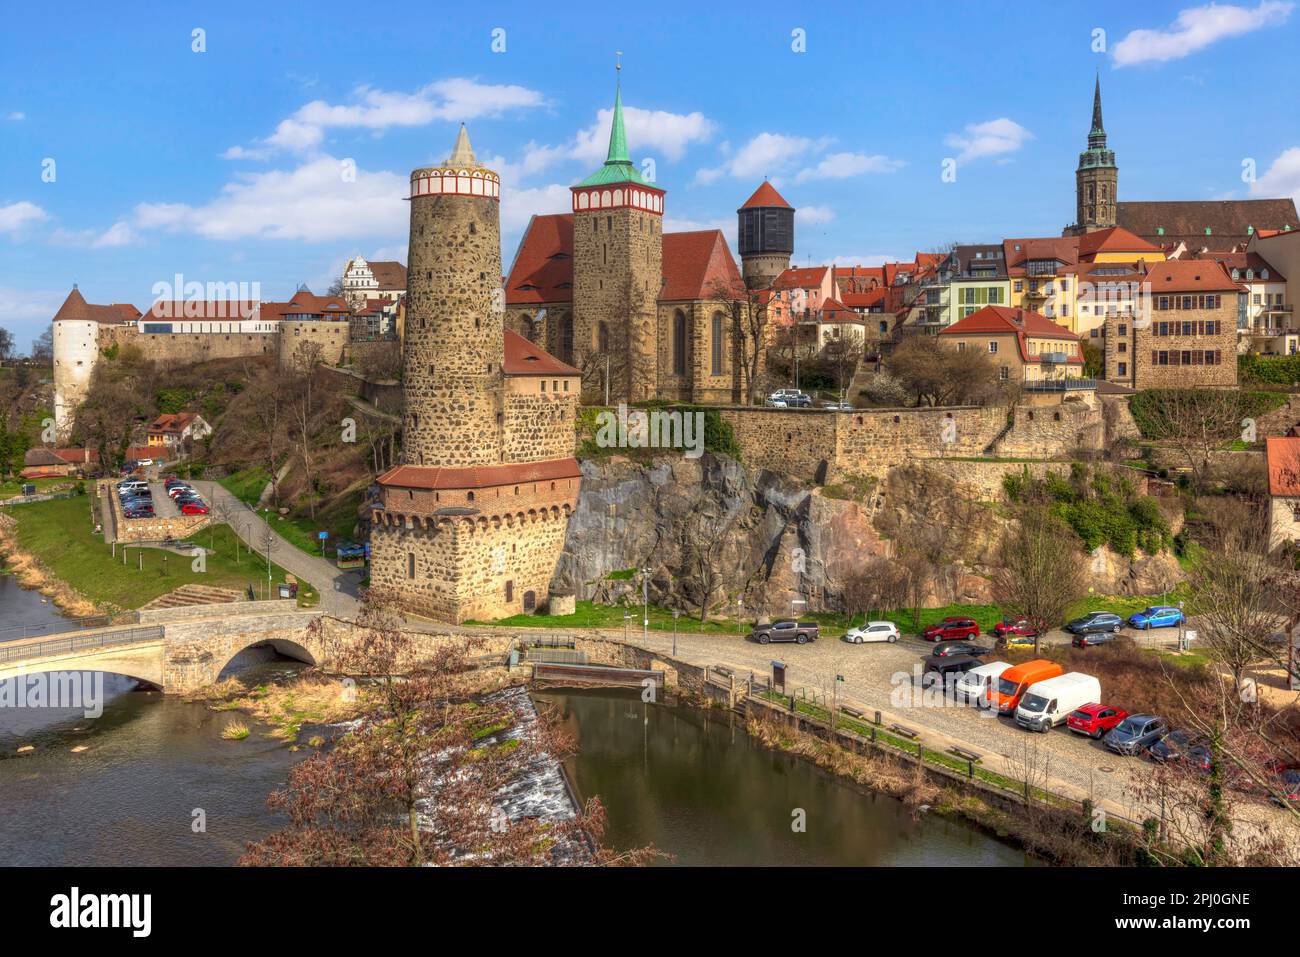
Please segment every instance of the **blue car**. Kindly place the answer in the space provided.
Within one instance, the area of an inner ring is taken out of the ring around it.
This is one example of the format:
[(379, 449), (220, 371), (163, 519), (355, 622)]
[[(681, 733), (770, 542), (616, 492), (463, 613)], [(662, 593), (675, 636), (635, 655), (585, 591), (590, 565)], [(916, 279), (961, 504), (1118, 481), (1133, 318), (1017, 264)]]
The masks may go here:
[(1171, 606), (1152, 606), (1134, 614), (1128, 619), (1130, 625), (1135, 628), (1142, 629), (1149, 629), (1155, 627), (1172, 627), (1184, 623), (1184, 615), (1181, 609)]

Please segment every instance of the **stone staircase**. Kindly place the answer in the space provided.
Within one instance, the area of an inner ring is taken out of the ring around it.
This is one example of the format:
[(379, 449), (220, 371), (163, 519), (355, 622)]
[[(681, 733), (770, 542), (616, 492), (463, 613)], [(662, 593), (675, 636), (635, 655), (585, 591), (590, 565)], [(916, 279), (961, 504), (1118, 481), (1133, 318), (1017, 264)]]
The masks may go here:
[(141, 610), (185, 607), (198, 605), (221, 604), (242, 601), (244, 597), (240, 591), (195, 584), (186, 584), (141, 606)]

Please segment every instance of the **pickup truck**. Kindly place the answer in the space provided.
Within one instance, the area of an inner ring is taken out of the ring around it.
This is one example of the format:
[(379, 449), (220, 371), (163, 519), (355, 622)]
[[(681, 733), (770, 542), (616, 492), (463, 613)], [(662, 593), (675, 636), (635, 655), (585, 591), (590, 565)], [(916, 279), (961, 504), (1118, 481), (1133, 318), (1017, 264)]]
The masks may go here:
[(801, 622), (791, 619), (782, 619), (768, 624), (756, 626), (750, 635), (750, 639), (762, 644), (773, 642), (795, 642), (801, 645), (819, 638), (819, 627), (817, 622)]

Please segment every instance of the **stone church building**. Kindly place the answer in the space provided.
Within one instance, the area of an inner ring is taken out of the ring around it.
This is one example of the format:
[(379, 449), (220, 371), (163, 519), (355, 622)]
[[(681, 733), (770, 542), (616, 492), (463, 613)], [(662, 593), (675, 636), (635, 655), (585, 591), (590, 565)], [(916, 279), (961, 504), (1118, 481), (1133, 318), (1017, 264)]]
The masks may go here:
[[(758, 302), (747, 290), (722, 230), (663, 233), (665, 192), (646, 179), (630, 160), (620, 94), (616, 92), (608, 154), (602, 168), (572, 187), (572, 212), (532, 217), (505, 283), (506, 326), (582, 371), (584, 388), (602, 399), (607, 389), (611, 402), (662, 398), (676, 401), (710, 403), (739, 403), (746, 385), (743, 360), (754, 348), (745, 316)], [(770, 244), (754, 243), (768, 272), (778, 251)], [(791, 220), (788, 239), (783, 233), (778, 243), (793, 242), (792, 210), (787, 206)]]

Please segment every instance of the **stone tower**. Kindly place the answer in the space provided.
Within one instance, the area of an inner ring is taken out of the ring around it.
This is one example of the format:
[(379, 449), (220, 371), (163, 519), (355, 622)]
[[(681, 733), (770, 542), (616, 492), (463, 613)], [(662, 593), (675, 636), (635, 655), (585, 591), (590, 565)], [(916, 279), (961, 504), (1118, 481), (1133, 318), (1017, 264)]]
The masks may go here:
[(580, 389), (579, 372), (503, 327), (499, 217), (500, 179), (476, 161), (463, 125), (452, 153), (442, 165), (413, 171), (404, 343), (402, 463), (378, 477), (379, 495), (372, 512), (371, 579), (373, 586), (397, 595), (407, 610), (443, 620), (490, 619), (533, 610), (545, 604), (579, 488), (580, 473), (573, 455), (574, 418)]
[(561, 358), (583, 369), (585, 385), (602, 389), (608, 367), (611, 400), (641, 401), (656, 397), (658, 382), (657, 304), (662, 281), (662, 222), (665, 194), (642, 175), (631, 162), (624, 126), (620, 84), (616, 90), (607, 160), (599, 170), (571, 188), (574, 225), (573, 335), (571, 356), (560, 348)]
[(1092, 120), (1087, 149), (1080, 153), (1076, 176), (1076, 223), (1066, 233), (1077, 235), (1114, 227), (1116, 223), (1117, 183), (1118, 172), (1113, 151), (1107, 148), (1107, 136), (1103, 124), (1099, 76), (1095, 85)]
[(466, 130), (462, 125), (453, 152), (442, 166), (414, 170), (411, 181), (407, 311), (403, 361), (404, 404), (403, 461), (410, 466), (457, 467), (498, 464), (501, 460), (500, 443), (503, 346), (503, 303), (499, 302), (501, 278), (499, 177), (475, 161)]
[(794, 210), (766, 179), (738, 211), (738, 245), (742, 263), (742, 274), (746, 287), (750, 289), (769, 288), (777, 277), (789, 267), (794, 245)]

